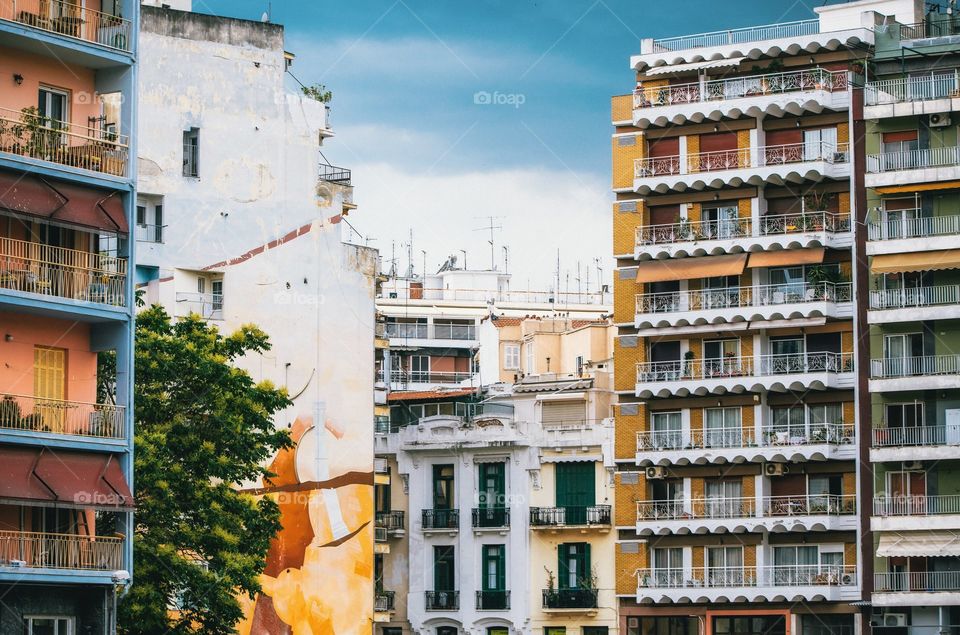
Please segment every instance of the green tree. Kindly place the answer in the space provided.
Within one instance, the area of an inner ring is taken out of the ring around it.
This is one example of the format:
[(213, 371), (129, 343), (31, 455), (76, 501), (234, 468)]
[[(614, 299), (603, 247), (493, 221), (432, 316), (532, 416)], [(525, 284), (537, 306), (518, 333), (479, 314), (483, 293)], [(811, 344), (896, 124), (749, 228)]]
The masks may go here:
[(254, 326), (246, 326), (226, 337), (195, 315), (173, 322), (163, 309), (155, 305), (137, 316), (135, 355), (135, 494), (137, 502), (134, 543), (134, 583), (120, 606), (120, 632), (129, 635), (153, 635), (157, 633), (218, 635), (234, 633), (242, 612), (237, 596), (257, 593), (270, 541), (280, 528), (280, 512), (275, 502), (238, 492), (237, 485), (271, 475), (263, 465), (277, 450), (292, 445), (287, 431), (276, 429), (271, 417), (290, 403), (285, 391), (265, 382), (257, 385), (246, 372), (233, 365), (241, 355), (269, 350), (268, 336)]

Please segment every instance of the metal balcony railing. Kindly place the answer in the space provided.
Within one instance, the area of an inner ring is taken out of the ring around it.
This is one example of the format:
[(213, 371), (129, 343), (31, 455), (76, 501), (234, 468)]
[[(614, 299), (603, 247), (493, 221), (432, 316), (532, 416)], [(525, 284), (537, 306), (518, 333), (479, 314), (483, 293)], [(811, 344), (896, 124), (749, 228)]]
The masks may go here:
[(130, 21), (121, 17), (87, 8), (82, 5), (58, 0), (0, 0), (0, 20), (16, 21), (21, 24), (125, 52), (131, 52), (132, 37), (132, 25)]
[(320, 180), (341, 185), (350, 186), (352, 183), (352, 175), (351, 170), (321, 162), (319, 165), (319, 176)]
[(925, 21), (916, 23), (900, 25), (900, 36), (901, 40), (907, 40), (933, 38), (945, 37), (960, 34), (960, 29), (956, 23), (951, 20), (946, 21)]
[(903, 210), (903, 217), (895, 220), (891, 220), (868, 224), (868, 239), (872, 241), (925, 237), (930, 236), (944, 236), (960, 234), (960, 216), (956, 215), (943, 216), (923, 217), (923, 211), (918, 209)]
[(194, 313), (205, 319), (223, 319), (224, 294), (218, 294), (199, 293), (191, 292), (177, 292), (175, 295), (175, 300), (177, 304), (177, 316), (184, 317), (190, 313)]
[(598, 590), (591, 588), (572, 588), (568, 589), (546, 589), (542, 590), (542, 608), (550, 610), (563, 609), (594, 609), (598, 608)]
[(476, 340), (476, 328), (475, 324), (417, 323), (409, 323), (387, 322), (385, 326), (385, 335), (390, 338), (418, 339)]
[(866, 83), (864, 93), (865, 105), (870, 106), (939, 99), (951, 97), (960, 97), (960, 79), (955, 71), (952, 75), (942, 74), (882, 80)]
[(476, 610), (506, 610), (510, 609), (510, 590), (480, 590), (476, 592)]
[(643, 178), (753, 168), (809, 162), (844, 163), (848, 161), (848, 144), (833, 144), (824, 142), (777, 145), (729, 150), (660, 157), (649, 157), (636, 159), (634, 165), (635, 179)]
[(856, 509), (856, 497), (844, 495), (809, 495), (765, 497), (758, 502), (755, 497), (725, 497), (696, 499), (688, 501), (681, 500), (661, 501), (637, 501), (637, 522), (669, 520), (700, 519), (735, 519), (765, 517), (808, 516), (854, 514)]
[(879, 173), (936, 167), (950, 167), (960, 165), (960, 147), (954, 146), (932, 148), (871, 154), (866, 156), (866, 173)]
[(531, 527), (595, 526), (607, 526), (611, 524), (611, 505), (594, 505), (589, 506), (539, 507), (531, 507), (529, 520)]
[(163, 237), (163, 233), (164, 225), (148, 224), (137, 224), (135, 227), (135, 239), (140, 242), (144, 242), (161, 244), (164, 242)]
[(735, 44), (815, 34), (819, 33), (819, 19), (807, 20), (710, 32), (700, 34), (658, 39), (653, 40), (653, 52), (663, 52), (705, 47), (714, 47)]
[(63, 534), (9, 531), (0, 531), (0, 567), (18, 566), (28, 568), (113, 571), (123, 569), (123, 539), (116, 537), (94, 537), (70, 534)]
[(960, 591), (960, 571), (923, 571), (919, 572), (883, 572), (874, 574), (874, 592), (883, 593), (916, 593)]
[(923, 287), (877, 290), (871, 290), (869, 297), (869, 309), (878, 310), (954, 305), (960, 303), (960, 284)]
[(375, 535), (375, 543), (383, 543), (387, 542), (388, 538), (388, 533), (386, 529), (381, 527), (376, 526), (374, 527)]
[(657, 452), (665, 450), (679, 450), (793, 446), (813, 444), (852, 444), (854, 440), (854, 427), (850, 425), (831, 423), (812, 423), (808, 425), (792, 426), (764, 426), (758, 439), (753, 428), (732, 427), (697, 430), (685, 432), (679, 430), (663, 431), (646, 431), (637, 433), (637, 452)]
[(389, 467), (388, 460), (383, 457), (375, 457), (374, 462), (374, 472), (378, 474), (389, 474)]
[(0, 237), (0, 289), (7, 289), (116, 306), (126, 305), (125, 291), (127, 260), (96, 253), (52, 246), (39, 243)]
[(636, 231), (636, 241), (637, 245), (670, 244), (711, 240), (731, 240), (739, 238), (822, 232), (832, 233), (849, 232), (851, 228), (849, 215), (820, 211), (811, 211), (791, 214), (763, 216), (756, 224), (749, 218), (694, 222), (684, 220), (668, 224), (640, 226)]
[(902, 357), (878, 359), (871, 360), (871, 378), (880, 379), (908, 377), (953, 375), (960, 374), (960, 355), (935, 355), (931, 356)]
[[(389, 382), (400, 384), (420, 383), (441, 384), (459, 384), (462, 382), (469, 381), (474, 375), (469, 372), (453, 372), (398, 370), (394, 369), (389, 373)], [(377, 372), (377, 381), (386, 381), (385, 374), (382, 370)]]
[(822, 283), (818, 284), (800, 283), (798, 284), (762, 285), (744, 287), (732, 287), (646, 294), (637, 294), (636, 299), (636, 314), (653, 314), (693, 311), (703, 311), (750, 307), (771, 306), (812, 302), (852, 302), (852, 285), (848, 283)]
[(444, 591), (425, 591), (425, 608), (429, 611), (454, 611), (459, 610), (459, 591), (450, 590)]
[(399, 428), (394, 429), (391, 425), (390, 417), (385, 415), (375, 415), (374, 420), (374, 430), (375, 434), (387, 434), (392, 432), (396, 432)]
[(386, 612), (393, 611), (395, 606), (395, 591), (388, 591), (380, 590), (375, 592), (375, 611), (380, 612)]
[(472, 508), (472, 526), (475, 528), (504, 528), (510, 526), (510, 509), (506, 507), (489, 507), (485, 508)]
[(0, 429), (21, 430), (37, 433), (63, 434), (93, 439), (125, 439), (125, 408), (121, 406), (44, 398), (25, 395), (15, 395), (5, 394), (0, 401)]
[(400, 511), (378, 512), (375, 515), (375, 523), (377, 527), (381, 527), (389, 531), (393, 531), (404, 530), (405, 526), (405, 511)]
[(641, 383), (728, 378), (829, 372), (834, 373), (853, 371), (853, 353), (810, 352), (797, 354), (762, 355), (757, 357), (758, 365), (753, 357), (732, 357), (637, 363), (637, 382)]
[(937, 495), (931, 496), (921, 495), (899, 496), (874, 496), (874, 516), (926, 516), (956, 514), (960, 514), (960, 495)]
[(872, 430), (873, 447), (903, 447), (949, 445), (960, 445), (960, 426), (928, 425), (929, 426), (877, 427)]
[(857, 580), (855, 566), (835, 565), (790, 565), (792, 566), (732, 567), (695, 567), (689, 570), (674, 568), (663, 568), (641, 569), (637, 571), (638, 581), (638, 595), (645, 589), (678, 589), (699, 587), (712, 588), (745, 587), (789, 587), (812, 586), (854, 586)]
[(637, 109), (668, 105), (674, 105), (728, 100), (756, 96), (818, 90), (833, 91), (846, 91), (848, 84), (846, 72), (834, 72), (819, 68), (738, 77), (729, 79), (709, 80), (703, 83), (688, 83), (637, 89), (633, 96), (633, 107)]
[(455, 530), (459, 529), (459, 509), (424, 509), (422, 512), (422, 529), (429, 530), (444, 529)]

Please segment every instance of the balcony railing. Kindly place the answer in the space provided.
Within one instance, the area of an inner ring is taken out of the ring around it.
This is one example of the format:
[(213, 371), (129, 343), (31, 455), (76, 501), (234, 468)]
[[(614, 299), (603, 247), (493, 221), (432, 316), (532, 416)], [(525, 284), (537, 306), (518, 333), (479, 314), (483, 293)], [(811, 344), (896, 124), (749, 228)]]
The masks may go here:
[(451, 590), (447, 591), (425, 591), (425, 596), (426, 610), (431, 611), (454, 611), (459, 610), (459, 591)]
[(386, 434), (399, 431), (399, 427), (391, 426), (390, 417), (385, 415), (375, 415), (374, 420), (374, 434)]
[(869, 303), (869, 309), (878, 310), (953, 305), (960, 303), (960, 285), (937, 285), (939, 286), (878, 290), (870, 290)]
[(815, 444), (828, 444), (837, 445), (854, 443), (854, 426), (834, 423), (812, 423), (807, 426), (764, 426), (758, 439), (753, 428), (732, 427), (694, 430), (687, 433), (679, 430), (663, 431), (646, 431), (637, 433), (637, 452), (657, 452), (667, 450), (713, 449), (755, 447), (776, 447)]
[(830, 372), (853, 372), (853, 353), (810, 352), (803, 354), (791, 354), (761, 355), (757, 366), (753, 357), (732, 357), (637, 363), (637, 382), (641, 383), (709, 379)]
[(475, 528), (504, 528), (510, 526), (510, 510), (506, 507), (490, 507), (486, 508), (472, 508), (472, 526)]
[[(462, 382), (468, 381), (473, 377), (473, 373), (465, 372), (413, 371), (408, 370), (392, 370), (389, 375), (389, 382), (403, 384), (416, 383), (441, 384), (447, 383), (452, 384), (458, 384)], [(382, 370), (377, 372), (377, 381), (385, 381), (385, 375)]]
[(374, 530), (375, 532), (375, 543), (383, 543), (387, 542), (388, 538), (388, 532), (384, 527), (375, 526)]
[(931, 75), (884, 80), (867, 83), (864, 90), (865, 104), (869, 106), (939, 99), (951, 97), (960, 97), (960, 84), (957, 73), (947, 75)]
[(476, 610), (506, 610), (510, 609), (510, 590), (480, 590), (476, 592)]
[(388, 474), (390, 473), (388, 461), (385, 457), (376, 457), (374, 460), (374, 472), (377, 474)]
[(927, 21), (916, 23), (900, 25), (900, 36), (901, 40), (907, 40), (933, 38), (944, 37), (953, 35), (957, 35), (960, 31), (951, 18), (950, 20), (941, 22), (933, 21)]
[(422, 339), (476, 340), (476, 326), (472, 324), (450, 324), (436, 323), (432, 324), (422, 323), (407, 323), (387, 322), (385, 326), (385, 333), (388, 338)]
[(324, 163), (319, 163), (319, 173), (318, 173), (320, 180), (341, 185), (350, 186), (352, 182), (352, 175), (351, 170), (344, 168)]
[(385, 591), (381, 590), (375, 592), (375, 611), (380, 612), (386, 612), (393, 611), (395, 606), (395, 591)]
[(815, 34), (819, 33), (819, 19), (807, 20), (711, 32), (694, 35), (657, 39), (653, 40), (653, 52), (663, 52), (705, 47), (714, 47), (727, 45)]
[(0, 0), (0, 19), (13, 21), (57, 34), (82, 40), (125, 52), (131, 52), (132, 25), (130, 21), (118, 16), (92, 10), (81, 5), (57, 0)]
[(570, 589), (546, 589), (542, 590), (542, 608), (550, 610), (577, 609), (594, 609), (598, 608), (598, 590), (591, 588), (574, 588)]
[(960, 165), (960, 147), (955, 146), (931, 148), (866, 155), (866, 169), (867, 173), (879, 173), (937, 167), (947, 167)]
[(127, 268), (127, 260), (96, 253), (51, 246), (39, 243), (0, 237), (0, 288), (118, 306), (126, 305), (125, 288)]
[(886, 572), (874, 574), (874, 592), (885, 593), (915, 593), (960, 591), (960, 571), (923, 571), (919, 572)]
[(960, 216), (956, 215), (944, 216), (922, 217), (922, 210), (917, 209), (903, 210), (903, 218), (868, 224), (868, 239), (872, 241), (939, 236), (956, 235), (960, 234)]
[(689, 570), (674, 568), (658, 568), (638, 570), (638, 593), (646, 588), (661, 589), (677, 589), (697, 587), (714, 588), (743, 587), (788, 587), (811, 586), (851, 586), (856, 584), (856, 570), (854, 566), (834, 565), (791, 565), (787, 566), (737, 567), (695, 567)]
[(637, 521), (699, 519), (733, 519), (763, 517), (812, 516), (851, 514), (855, 513), (856, 505), (856, 496), (834, 495), (806, 495), (767, 497), (760, 499), (759, 508), (756, 497), (725, 497), (696, 499), (688, 501), (674, 499), (669, 501), (637, 501)]
[(960, 374), (960, 355), (936, 355), (932, 356), (903, 357), (878, 359), (871, 360), (871, 378), (880, 379), (923, 376), (939, 376)]
[(605, 526), (611, 524), (611, 505), (595, 505), (593, 506), (539, 507), (530, 507), (530, 526), (535, 527), (591, 526)]
[(820, 232), (835, 233), (851, 231), (850, 215), (819, 211), (812, 211), (792, 214), (763, 216), (757, 225), (749, 218), (709, 221), (689, 221), (683, 220), (676, 223), (642, 226), (636, 229), (636, 241), (638, 245), (669, 244), (710, 240), (730, 240), (740, 238)]
[(758, 148), (745, 148), (671, 156), (639, 158), (635, 160), (635, 178), (643, 178), (761, 167), (809, 162), (846, 163), (848, 159), (847, 144), (822, 143), (802, 143), (766, 146)]
[(912, 495), (908, 496), (874, 496), (874, 516), (927, 516), (953, 514), (960, 514), (960, 495), (936, 495), (932, 496), (920, 495)]
[(5, 429), (72, 435), (96, 439), (125, 439), (124, 407), (120, 406), (43, 398), (21, 395), (2, 395), (0, 402), (0, 428)]
[(137, 241), (160, 244), (164, 243), (163, 234), (164, 225), (148, 224), (137, 224), (135, 227), (135, 237)]
[(110, 133), (102, 130), (75, 125), (34, 114), (0, 108), (0, 152), (4, 152), (91, 171), (121, 177), (126, 175), (129, 154), (127, 137)]
[(659, 106), (730, 100), (745, 97), (816, 90), (837, 91), (845, 91), (848, 85), (846, 72), (833, 72), (818, 68), (804, 70), (739, 77), (729, 79), (711, 80), (701, 83), (674, 84), (638, 90), (634, 92), (633, 100), (635, 109)]
[(636, 314), (668, 313), (782, 305), (810, 302), (852, 302), (852, 285), (848, 283), (831, 283), (811, 284), (801, 283), (796, 284), (766, 285), (720, 288), (647, 294), (637, 294), (636, 299)]
[(437, 530), (442, 529), (457, 530), (459, 527), (459, 509), (424, 509), (422, 512), (422, 529), (429, 530)]
[(28, 568), (61, 569), (112, 571), (123, 569), (123, 539), (116, 537), (93, 537), (70, 534), (38, 533), (33, 532), (0, 531), (0, 567), (18, 566)]
[(873, 447), (905, 447), (951, 445), (960, 445), (960, 426), (949, 426), (949, 435), (947, 425), (930, 425), (926, 426), (888, 427), (877, 427), (872, 430)]
[(185, 316), (190, 313), (194, 313), (205, 319), (222, 319), (223, 315), (224, 298), (224, 294), (215, 294), (188, 292), (176, 292), (175, 297), (177, 305), (177, 316)]
[(377, 527), (382, 527), (390, 531), (404, 530), (405, 526), (405, 511), (390, 511), (388, 512), (376, 512), (375, 517), (375, 523)]

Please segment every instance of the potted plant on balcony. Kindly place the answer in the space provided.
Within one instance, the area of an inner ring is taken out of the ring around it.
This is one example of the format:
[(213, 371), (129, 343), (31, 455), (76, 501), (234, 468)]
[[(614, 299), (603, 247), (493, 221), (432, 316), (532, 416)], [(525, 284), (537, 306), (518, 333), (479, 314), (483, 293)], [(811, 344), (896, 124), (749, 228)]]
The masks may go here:
[(693, 369), (692, 368), (695, 355), (693, 351), (688, 350), (684, 355), (684, 360), (683, 377), (691, 377)]
[(554, 573), (544, 565), (544, 569), (547, 574), (547, 579), (544, 599), (546, 608), (557, 608), (558, 601), (559, 599), (556, 590), (556, 582)]

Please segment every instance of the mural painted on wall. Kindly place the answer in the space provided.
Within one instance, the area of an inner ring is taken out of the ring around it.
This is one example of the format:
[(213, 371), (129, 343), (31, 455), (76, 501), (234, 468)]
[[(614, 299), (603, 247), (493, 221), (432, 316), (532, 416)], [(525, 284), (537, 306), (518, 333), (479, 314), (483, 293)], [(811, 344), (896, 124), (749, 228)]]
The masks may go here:
[(372, 442), (359, 431), (351, 435), (332, 418), (326, 418), (318, 438), (313, 415), (301, 414), (292, 425), (291, 432), (297, 448), (279, 452), (270, 466), (276, 477), (253, 492), (276, 499), (282, 513), (283, 528), (271, 545), (266, 568), (261, 578), (263, 592), (254, 600), (245, 599), (245, 620), (237, 627), (241, 635), (336, 635), (370, 634), (373, 615), (373, 580), (374, 556)]

